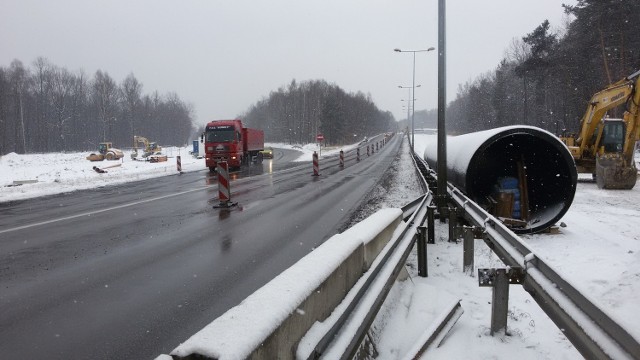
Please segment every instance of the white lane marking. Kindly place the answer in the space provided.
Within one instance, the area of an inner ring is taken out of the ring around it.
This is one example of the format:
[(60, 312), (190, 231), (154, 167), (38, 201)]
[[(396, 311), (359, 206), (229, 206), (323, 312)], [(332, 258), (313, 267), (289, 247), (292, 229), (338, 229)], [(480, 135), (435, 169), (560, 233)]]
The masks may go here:
[(185, 194), (192, 192), (199, 191), (203, 190), (199, 188), (197, 189), (193, 189), (177, 193), (151, 198), (129, 203), (98, 210), (83, 213), (59, 218), (26, 225), (16, 227), (2, 230), (0, 230), (0, 234), (21, 230), (44, 225), (57, 222), (69, 220), (81, 217), (88, 216), (105, 212), (124, 208), (141, 204), (164, 199)]

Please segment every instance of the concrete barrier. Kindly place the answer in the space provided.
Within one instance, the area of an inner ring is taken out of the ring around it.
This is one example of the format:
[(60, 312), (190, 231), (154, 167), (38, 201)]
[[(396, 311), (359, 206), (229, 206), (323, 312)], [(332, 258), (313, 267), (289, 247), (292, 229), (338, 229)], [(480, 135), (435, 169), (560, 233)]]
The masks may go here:
[[(172, 359), (294, 359), (298, 343), (315, 322), (325, 320), (363, 274), (389, 240), (402, 220), (402, 209), (383, 209), (344, 232), (334, 236), (247, 298), (242, 303), (231, 309), (172, 351), (170, 355)], [(157, 359), (166, 359), (167, 355), (162, 355)]]

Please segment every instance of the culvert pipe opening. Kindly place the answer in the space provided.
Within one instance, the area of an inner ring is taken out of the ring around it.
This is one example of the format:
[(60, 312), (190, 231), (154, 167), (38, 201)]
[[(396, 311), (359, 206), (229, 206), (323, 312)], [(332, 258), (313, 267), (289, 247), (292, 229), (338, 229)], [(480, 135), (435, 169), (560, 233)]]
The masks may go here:
[[(573, 158), (564, 144), (552, 134), (539, 128), (526, 126), (511, 126), (447, 138), (447, 179), (474, 201), (484, 207), (487, 211), (500, 218), (517, 233), (539, 232), (555, 224), (568, 210), (574, 198), (577, 181), (577, 172)], [(434, 139), (425, 149), (424, 158), (432, 169), (437, 169), (437, 143)]]

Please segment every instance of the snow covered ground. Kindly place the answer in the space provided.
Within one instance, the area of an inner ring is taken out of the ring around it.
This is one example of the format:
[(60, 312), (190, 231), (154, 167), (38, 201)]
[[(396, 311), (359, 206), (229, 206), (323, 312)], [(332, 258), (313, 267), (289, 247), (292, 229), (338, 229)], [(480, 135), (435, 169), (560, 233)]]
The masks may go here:
[[(436, 228), (436, 244), (429, 246), (429, 278), (417, 278), (417, 262), (413, 253), (408, 266), (412, 281), (405, 281), (394, 287), (374, 326), (373, 336), (381, 359), (401, 359), (413, 345), (417, 337), (450, 302), (460, 299), (465, 312), (441, 347), (428, 354), (428, 359), (506, 359), (516, 357), (520, 359), (574, 359), (582, 357), (526, 292), (516, 285), (510, 288), (508, 335), (489, 336), (491, 289), (478, 287), (477, 278), (462, 273), (462, 244), (447, 243), (447, 227)], [(544, 259), (632, 334), (640, 340), (640, 313), (636, 308), (640, 285), (640, 185), (630, 191), (601, 190), (592, 182), (579, 182), (573, 205), (562, 220), (568, 226), (555, 235), (542, 234), (524, 236), (527, 243)], [(175, 156), (181, 155), (183, 171), (204, 171), (204, 160), (191, 157), (187, 148), (169, 148), (166, 153), (171, 157), (167, 163), (132, 162), (127, 152), (123, 161), (93, 163), (84, 159), (87, 153), (17, 155), (10, 154), (0, 157), (0, 202), (22, 199), (173, 174), (177, 173)], [(405, 142), (399, 161), (391, 169), (395, 175), (384, 177), (363, 208), (363, 214), (383, 207), (400, 207), (420, 195)], [(475, 259), (476, 267), (500, 267), (504, 266), (480, 240), (476, 240)], [(301, 148), (300, 161), (307, 161), (318, 145), (313, 144)], [(426, 135), (416, 134), (416, 150), (420, 154)], [(91, 168), (95, 165), (103, 167), (121, 164), (107, 169), (107, 173), (98, 174)], [(37, 179), (36, 183), (13, 186), (15, 181)], [(325, 156), (341, 149), (322, 149)], [(274, 147), (292, 147), (279, 144), (269, 144)]]
[[(0, 157), (0, 202), (30, 198), (104, 186), (111, 185), (169, 175), (178, 174), (176, 157), (180, 155), (183, 172), (201, 170), (205, 168), (203, 159), (197, 159), (191, 156), (186, 148), (164, 148), (163, 153), (169, 157), (167, 162), (152, 163), (145, 161), (135, 161), (130, 158), (131, 151), (125, 151), (125, 157), (116, 161), (106, 161), (92, 162), (85, 159), (88, 152), (66, 153), (29, 154), (23, 155), (14, 153), (10, 153)], [(94, 166), (104, 169), (107, 173), (98, 173), (93, 170)], [(14, 186), (15, 182), (26, 181), (36, 181), (22, 185)]]
[[(125, 157), (117, 161), (107, 161), (93, 162), (86, 160), (87, 152), (65, 153), (30, 154), (23, 155), (14, 153), (10, 153), (0, 157), (0, 202), (25, 199), (111, 185), (163, 176), (178, 174), (177, 165), (177, 156), (181, 157), (181, 167), (183, 172), (199, 171), (206, 170), (205, 160), (196, 158), (189, 154), (191, 147), (170, 147), (164, 148), (163, 153), (168, 156), (168, 161), (156, 163), (132, 160), (130, 156), (131, 151), (125, 151)], [(297, 150), (302, 153), (296, 161), (311, 161), (313, 151), (317, 151), (319, 147), (315, 144), (300, 146), (272, 143), (265, 146)], [(341, 148), (323, 148), (321, 153), (323, 157), (332, 155), (342, 150), (347, 151), (356, 146), (352, 145)], [(98, 173), (93, 170), (94, 166), (104, 169), (107, 173)]]

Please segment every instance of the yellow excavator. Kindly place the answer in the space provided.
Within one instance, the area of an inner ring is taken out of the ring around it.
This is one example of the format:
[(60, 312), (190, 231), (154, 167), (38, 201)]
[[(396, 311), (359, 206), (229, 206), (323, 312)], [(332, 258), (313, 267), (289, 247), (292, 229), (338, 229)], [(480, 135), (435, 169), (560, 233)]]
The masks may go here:
[[(589, 102), (586, 113), (582, 118), (580, 132), (576, 137), (561, 137), (573, 155), (579, 173), (591, 173), (600, 189), (632, 189), (636, 184), (638, 172), (634, 159), (634, 150), (636, 142), (640, 139), (640, 90), (640, 70), (622, 79), (593, 95)], [(607, 111), (622, 105), (626, 106), (622, 119), (607, 118)]]
[(143, 145), (142, 151), (142, 157), (147, 158), (152, 155), (160, 155), (162, 150), (161, 146), (160, 146), (155, 142), (150, 142), (147, 138), (140, 136), (134, 136), (134, 140), (133, 151), (131, 155), (132, 160), (138, 158), (138, 145), (141, 144)]

